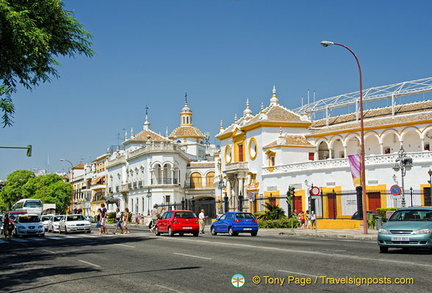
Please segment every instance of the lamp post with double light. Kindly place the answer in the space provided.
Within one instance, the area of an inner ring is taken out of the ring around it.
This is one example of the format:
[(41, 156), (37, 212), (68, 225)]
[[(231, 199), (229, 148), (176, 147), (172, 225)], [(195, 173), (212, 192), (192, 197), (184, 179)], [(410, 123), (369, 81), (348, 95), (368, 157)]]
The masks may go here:
[(432, 171), (430, 168), (428, 171), (429, 178), (430, 176), (429, 182), (430, 186), (429, 193), (429, 197), (431, 201), (432, 199)]
[(150, 189), (150, 187), (148, 187), (148, 190), (146, 195), (147, 199), (147, 203), (148, 211), (147, 215), (150, 216), (150, 212), (151, 200), (152, 193)]
[(359, 111), (360, 117), (360, 133), (361, 147), (360, 154), (361, 170), (360, 174), (361, 178), (362, 198), (362, 203), (363, 225), (363, 230), (364, 234), (368, 234), (367, 216), (366, 197), (366, 184), (365, 179), (366, 181), (365, 168), (365, 152), (364, 121), (363, 105), (362, 84), (362, 72), (360, 63), (358, 58), (354, 52), (348, 47), (342, 44), (329, 41), (322, 41), (321, 44), (323, 47), (327, 47), (333, 45), (341, 46), (349, 51), (354, 57), (356, 61), (358, 67), (359, 75), (359, 101), (360, 107)]
[(404, 178), (406, 175), (406, 171), (407, 171), (411, 170), (412, 166), (412, 158), (407, 156), (405, 151), (404, 150), (402, 146), (398, 153), (398, 157), (396, 159), (396, 163), (393, 169), (396, 172), (401, 171), (401, 177), (402, 187), (401, 185), (402, 192), (401, 190), (402, 197), (401, 201), (402, 207), (406, 207), (405, 193), (404, 186)]

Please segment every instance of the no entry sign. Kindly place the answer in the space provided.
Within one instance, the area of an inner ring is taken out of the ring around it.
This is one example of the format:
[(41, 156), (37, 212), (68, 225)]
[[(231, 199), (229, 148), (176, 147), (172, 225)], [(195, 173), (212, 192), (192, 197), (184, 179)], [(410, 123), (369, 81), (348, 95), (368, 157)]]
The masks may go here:
[(321, 191), (319, 187), (318, 186), (314, 186), (312, 187), (311, 187), (310, 191), (311, 195), (316, 196), (320, 195)]

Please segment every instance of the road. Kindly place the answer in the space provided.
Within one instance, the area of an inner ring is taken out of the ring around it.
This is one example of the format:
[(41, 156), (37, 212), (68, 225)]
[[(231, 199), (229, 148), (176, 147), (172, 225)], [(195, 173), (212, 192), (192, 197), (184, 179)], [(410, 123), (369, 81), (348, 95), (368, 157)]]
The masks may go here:
[[(126, 235), (68, 234), (49, 234), (44, 238), (13, 239), (9, 242), (0, 240), (1, 256), (0, 292), (201, 292), (244, 292), (253, 290), (259, 292), (315, 292), (319, 291), (336, 292), (389, 292), (430, 292), (430, 276), (432, 272), (432, 255), (425, 251), (414, 251), (392, 250), (387, 254), (381, 254), (375, 241), (287, 236), (259, 236), (242, 235), (235, 237), (224, 235), (213, 236), (205, 233), (199, 237), (187, 236), (156, 236), (140, 228)], [(381, 284), (360, 284), (361, 281)], [(406, 283), (396, 285), (389, 282), (399, 282)]]

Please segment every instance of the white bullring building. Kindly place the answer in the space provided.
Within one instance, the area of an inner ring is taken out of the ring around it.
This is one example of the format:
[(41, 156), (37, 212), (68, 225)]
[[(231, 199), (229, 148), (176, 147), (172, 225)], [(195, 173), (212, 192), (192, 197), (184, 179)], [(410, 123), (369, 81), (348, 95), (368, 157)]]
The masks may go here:
[[(357, 197), (348, 156), (360, 154), (359, 92), (339, 96), (314, 102), (294, 110), (288, 109), (281, 105), (274, 86), (268, 107), (261, 106), (259, 113), (253, 114), (248, 101), (242, 116), (226, 128), (221, 128), (217, 137), (221, 142), (221, 149), (216, 161), (215, 175), (216, 181), (215, 192), (219, 201), (229, 200), (229, 210), (261, 211), (265, 201), (276, 204), (288, 212), (287, 191), (290, 186), (296, 188), (292, 208), (298, 211), (314, 210), (325, 227), (336, 227), (341, 219), (349, 219), (357, 209)], [(373, 88), (364, 91), (364, 109), (366, 193), (366, 209), (375, 211), (379, 208), (419, 205), (431, 205), (431, 195), (432, 139), (432, 100), (425, 97), (432, 91), (432, 78), (418, 80)], [(351, 107), (353, 112), (331, 116), (332, 111), (340, 111), (342, 107)], [(318, 113), (325, 113), (321, 119), (314, 119)], [(401, 194), (397, 193), (403, 187)]]

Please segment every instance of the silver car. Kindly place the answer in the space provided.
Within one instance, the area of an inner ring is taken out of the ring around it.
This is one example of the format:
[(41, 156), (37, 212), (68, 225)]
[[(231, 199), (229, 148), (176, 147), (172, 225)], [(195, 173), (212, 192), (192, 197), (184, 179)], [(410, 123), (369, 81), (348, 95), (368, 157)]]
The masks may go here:
[(59, 228), (60, 224), (60, 221), (63, 219), (64, 215), (54, 215), (51, 219), (48, 224), (48, 231), (51, 232), (60, 232)]
[(64, 233), (66, 234), (72, 232), (85, 232), (90, 233), (91, 231), (91, 223), (87, 220), (86, 220), (84, 216), (80, 214), (73, 214), (71, 215), (66, 215), (61, 219), (59, 227), (59, 233), (65, 232)]

